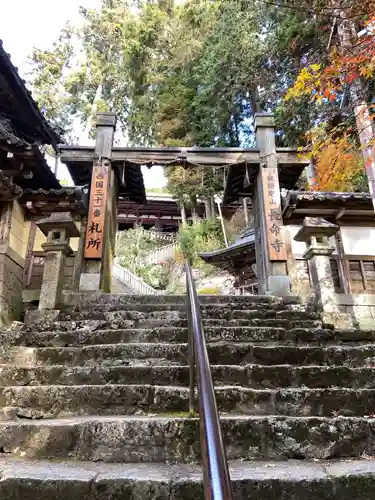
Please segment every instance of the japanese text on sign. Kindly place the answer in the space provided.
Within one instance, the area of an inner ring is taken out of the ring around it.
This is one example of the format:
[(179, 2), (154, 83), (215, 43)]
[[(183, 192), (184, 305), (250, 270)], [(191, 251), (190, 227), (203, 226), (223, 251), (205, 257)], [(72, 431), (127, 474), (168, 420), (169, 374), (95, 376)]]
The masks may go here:
[(99, 259), (102, 257), (104, 238), (104, 227), (109, 176), (109, 167), (99, 165), (95, 165), (93, 169), (91, 184), (89, 215), (86, 233), (85, 246), (85, 258), (90, 259)]
[(268, 251), (270, 260), (276, 261), (281, 260), (286, 260), (286, 254), (285, 243), (282, 234), (282, 219), (280, 193), (278, 181), (278, 172), (277, 168), (267, 168), (262, 171), (263, 181), (263, 191), (265, 212), (267, 233), (267, 239)]

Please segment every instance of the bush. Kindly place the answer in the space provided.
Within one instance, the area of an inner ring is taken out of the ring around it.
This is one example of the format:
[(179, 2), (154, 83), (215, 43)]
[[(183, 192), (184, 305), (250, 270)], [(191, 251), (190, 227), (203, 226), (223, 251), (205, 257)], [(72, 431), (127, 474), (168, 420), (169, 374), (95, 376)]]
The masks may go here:
[(201, 267), (205, 263), (199, 256), (200, 253), (208, 252), (222, 248), (225, 244), (220, 221), (215, 219), (211, 219), (209, 220), (202, 220), (195, 224), (190, 226), (181, 226), (179, 233), (179, 241), (181, 249), (184, 255), (191, 263), (193, 267)]
[(198, 295), (219, 295), (219, 292), (218, 288), (212, 288), (206, 287), (208, 288), (202, 288), (197, 291)]

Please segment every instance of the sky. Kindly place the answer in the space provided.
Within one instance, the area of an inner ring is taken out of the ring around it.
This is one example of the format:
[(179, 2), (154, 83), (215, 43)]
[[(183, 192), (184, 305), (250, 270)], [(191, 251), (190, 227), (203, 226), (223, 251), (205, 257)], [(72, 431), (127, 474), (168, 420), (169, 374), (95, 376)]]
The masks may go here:
[[(101, 4), (101, 0), (11, 0), (7, 2), (1, 1), (0, 29), (0, 38), (3, 42), (4, 48), (10, 55), (13, 63), (19, 70), (20, 76), (25, 77), (30, 69), (26, 59), (34, 46), (43, 49), (49, 48), (51, 44), (57, 37), (61, 29), (68, 20), (74, 23), (79, 17), (79, 6), (94, 8)], [(142, 169), (146, 187), (160, 187), (166, 183), (161, 167), (155, 167), (151, 170)], [(65, 167), (61, 164), (58, 174), (59, 179), (70, 177)]]

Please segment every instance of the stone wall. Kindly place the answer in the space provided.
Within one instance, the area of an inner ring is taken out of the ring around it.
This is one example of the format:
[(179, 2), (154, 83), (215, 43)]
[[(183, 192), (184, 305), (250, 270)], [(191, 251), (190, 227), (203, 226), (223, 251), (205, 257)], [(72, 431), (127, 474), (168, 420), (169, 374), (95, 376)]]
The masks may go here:
[(20, 319), (23, 308), (22, 298), (23, 276), (23, 262), (13, 250), (8, 247), (4, 246), (0, 250), (0, 320), (1, 324), (9, 324), (11, 321)]
[(335, 298), (338, 309), (342, 316), (336, 322), (341, 322), (342, 326), (357, 327), (364, 329), (373, 329), (375, 326), (375, 295), (369, 294), (336, 294)]
[(5, 325), (9, 324), (13, 320), (19, 320), (23, 311), (22, 293), (25, 258), (30, 228), (30, 224), (25, 222), (23, 210), (18, 201), (15, 201), (2, 204), (1, 208), (0, 231), (0, 324)]

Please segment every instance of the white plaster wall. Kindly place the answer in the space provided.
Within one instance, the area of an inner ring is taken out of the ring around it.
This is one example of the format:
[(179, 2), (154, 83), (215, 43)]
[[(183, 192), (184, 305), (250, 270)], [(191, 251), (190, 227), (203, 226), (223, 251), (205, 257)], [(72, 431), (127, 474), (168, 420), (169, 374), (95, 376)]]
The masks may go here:
[(305, 242), (294, 241), (294, 237), (300, 228), (300, 226), (294, 225), (288, 225), (286, 227), (289, 232), (291, 241), (292, 251), (293, 255), (302, 255), (306, 250), (306, 246)]
[(375, 255), (375, 228), (361, 227), (352, 227), (341, 227), (341, 233), (344, 250), (346, 255)]
[[(286, 227), (289, 232), (291, 240), (292, 251), (293, 255), (296, 255), (301, 256), (306, 250), (306, 246), (305, 242), (296, 241), (295, 242), (294, 237), (300, 228), (300, 226), (294, 225), (287, 225)], [(334, 254), (336, 253), (336, 242), (335, 237), (331, 237), (330, 242), (331, 246), (335, 249)]]

